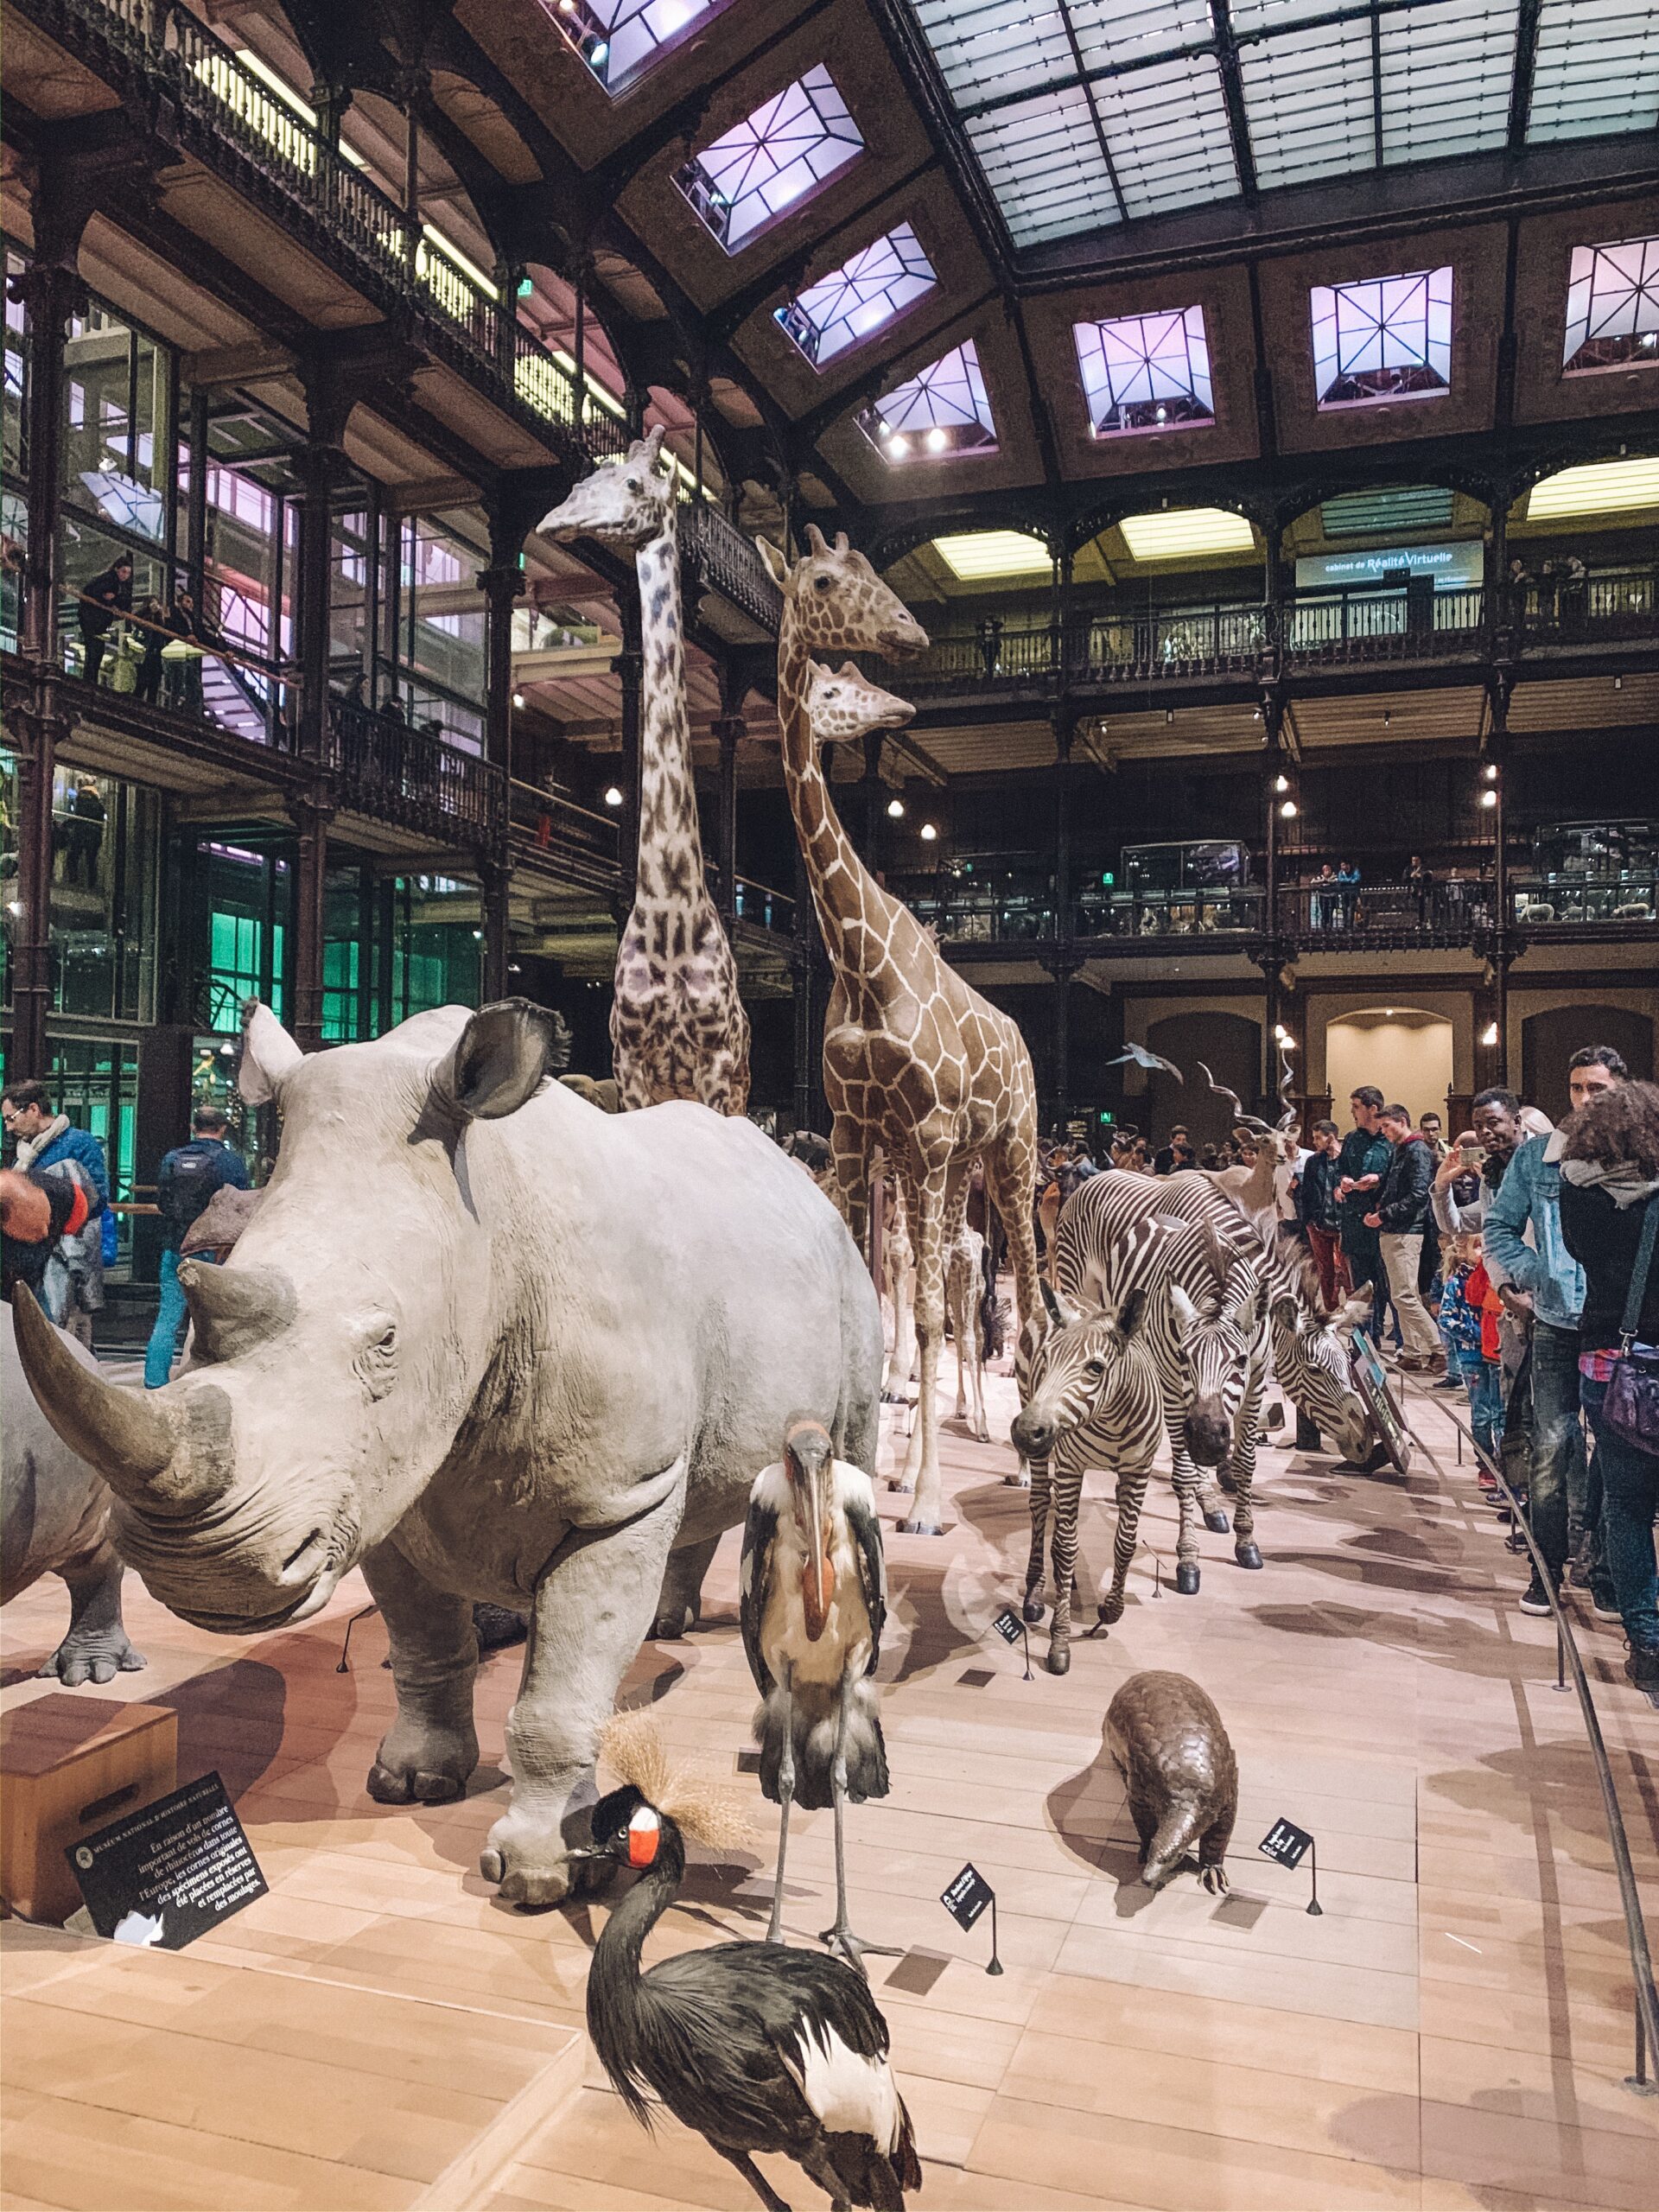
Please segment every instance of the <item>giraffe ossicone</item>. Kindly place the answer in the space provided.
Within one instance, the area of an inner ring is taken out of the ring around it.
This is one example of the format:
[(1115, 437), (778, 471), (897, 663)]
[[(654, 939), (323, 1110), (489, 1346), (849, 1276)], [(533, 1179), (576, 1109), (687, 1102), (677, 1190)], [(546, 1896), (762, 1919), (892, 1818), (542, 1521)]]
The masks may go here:
[(735, 957), (706, 882), (687, 718), (676, 484), (660, 467), (664, 434), (660, 424), (632, 445), (622, 459), (597, 466), (539, 525), (558, 543), (587, 537), (633, 554), (639, 591), (643, 685), (636, 891), (619, 944), (610, 1028), (614, 1076), (625, 1109), (682, 1098), (699, 1101), (726, 1115), (744, 1114), (749, 1090), (749, 1022), (741, 1001)]
[(869, 685), (849, 664), (833, 674), (814, 656), (865, 651), (902, 660), (926, 648), (927, 633), (842, 532), (830, 544), (815, 524), (805, 525), (805, 552), (793, 564), (763, 538), (760, 550), (784, 597), (779, 651), (779, 715), (786, 791), (834, 980), (825, 1025), (823, 1076), (832, 1116), (831, 1147), (852, 1231), (862, 1248), (868, 1224), (870, 1159), (879, 1145), (899, 1181), (916, 1258), (915, 1319), (921, 1372), (918, 1410), (906, 1477), (916, 1491), (905, 1531), (940, 1533), (937, 1388), (944, 1325), (945, 1260), (963, 1220), (970, 1164), (979, 1156), (1008, 1236), (1022, 1334), (1043, 1330), (1030, 1203), (1037, 1156), (1036, 1092), (1029, 1055), (1017, 1027), (955, 973), (910, 909), (876, 884), (841, 824), (819, 758), (816, 720), (836, 710), (835, 688)]

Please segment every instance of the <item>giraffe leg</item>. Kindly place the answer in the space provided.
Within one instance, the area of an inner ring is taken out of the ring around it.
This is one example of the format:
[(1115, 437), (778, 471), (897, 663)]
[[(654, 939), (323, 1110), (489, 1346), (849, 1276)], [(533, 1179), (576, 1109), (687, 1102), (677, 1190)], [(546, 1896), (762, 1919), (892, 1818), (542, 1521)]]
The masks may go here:
[(1054, 1587), (1054, 1603), (1046, 1666), (1051, 1674), (1062, 1676), (1069, 1671), (1073, 1583), (1077, 1548), (1079, 1512), (1084, 1470), (1081, 1454), (1071, 1436), (1063, 1436), (1056, 1448), (1054, 1460), (1054, 1507), (1052, 1537), (1052, 1562)]
[(1138, 1525), (1147, 1491), (1149, 1469), (1119, 1469), (1116, 1478), (1117, 1510), (1114, 1544), (1113, 1577), (1109, 1588), (1096, 1607), (1099, 1622), (1109, 1625), (1120, 1620), (1124, 1610), (1127, 1577), (1138, 1541)]
[[(1036, 1166), (1034, 1107), (1027, 1125), (1024, 1120), (1006, 1132), (985, 1154), (987, 1188), (1003, 1225), (1014, 1276), (1018, 1341), (1024, 1345), (1027, 1357), (1046, 1332), (1046, 1313), (1040, 1292), (1031, 1198)], [(1051, 1239), (1048, 1254), (1052, 1275), (1053, 1246)], [(1005, 1478), (1013, 1484), (1020, 1479), (1018, 1472)]]
[(833, 1117), (830, 1138), (832, 1161), (841, 1189), (850, 1232), (861, 1256), (868, 1260), (869, 1178), (865, 1132), (851, 1117), (839, 1113)]
[(902, 1533), (942, 1535), (942, 1488), (938, 1454), (938, 1380), (944, 1313), (942, 1236), (946, 1195), (944, 1174), (938, 1170), (925, 1181), (919, 1178), (906, 1187), (908, 1205), (913, 1191), (912, 1235), (916, 1257), (916, 1317), (920, 1370), (917, 1423), (906, 1470), (915, 1484), (912, 1514), (899, 1525)]
[(1031, 1546), (1022, 1616), (1028, 1623), (1041, 1619), (1045, 1548), (1052, 1497), (1051, 1467), (1048, 1459), (1030, 1461), (1030, 1493)]

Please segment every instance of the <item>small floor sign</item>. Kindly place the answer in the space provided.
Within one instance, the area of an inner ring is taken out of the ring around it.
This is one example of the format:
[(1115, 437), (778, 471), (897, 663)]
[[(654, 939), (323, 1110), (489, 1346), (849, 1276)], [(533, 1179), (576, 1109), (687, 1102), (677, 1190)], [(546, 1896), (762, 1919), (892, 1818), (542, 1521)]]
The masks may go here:
[(1020, 1617), (1010, 1608), (1005, 1608), (995, 1617), (991, 1625), (997, 1634), (1010, 1646), (1019, 1644), (1025, 1632), (1025, 1624)]
[(1313, 1842), (1313, 1836), (1285, 1818), (1275, 1821), (1258, 1847), (1262, 1854), (1288, 1868), (1295, 1869)]
[(143, 1947), (180, 1949), (266, 1892), (267, 1885), (216, 1771), (67, 1847), (66, 1853), (99, 1935)]
[(964, 1930), (971, 1929), (994, 1900), (994, 1891), (969, 1862), (941, 1894), (941, 1903)]

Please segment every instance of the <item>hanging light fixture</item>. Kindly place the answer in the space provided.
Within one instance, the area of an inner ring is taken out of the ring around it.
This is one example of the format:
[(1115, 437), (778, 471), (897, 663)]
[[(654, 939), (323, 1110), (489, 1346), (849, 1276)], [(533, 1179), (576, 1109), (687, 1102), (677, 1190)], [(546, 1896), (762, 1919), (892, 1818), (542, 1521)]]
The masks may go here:
[(906, 810), (903, 800), (896, 796), (889, 800), (887, 810), (887, 815), (891, 819), (897, 820), (903, 818)]
[(1295, 819), (1300, 810), (1293, 799), (1286, 798), (1278, 810), (1282, 819), (1288, 820)]
[(1281, 795), (1287, 793), (1289, 789), (1289, 779), (1281, 772), (1274, 778), (1274, 789), (1275, 792)]
[(1482, 1046), (1491, 1047), (1495, 1046), (1498, 1044), (1499, 1037), (1497, 1024), (1495, 1020), (1487, 1025), (1481, 1036)]
[(920, 827), (919, 835), (923, 842), (931, 842), (937, 840), (938, 833), (936, 826), (931, 822), (924, 822)]
[(1481, 807), (1486, 810), (1495, 810), (1497, 803), (1497, 794), (1496, 789), (1489, 787), (1482, 791), (1480, 798)]
[(1488, 762), (1483, 771), (1484, 779), (1487, 783), (1494, 784), (1497, 781), (1499, 771), (1496, 762)]

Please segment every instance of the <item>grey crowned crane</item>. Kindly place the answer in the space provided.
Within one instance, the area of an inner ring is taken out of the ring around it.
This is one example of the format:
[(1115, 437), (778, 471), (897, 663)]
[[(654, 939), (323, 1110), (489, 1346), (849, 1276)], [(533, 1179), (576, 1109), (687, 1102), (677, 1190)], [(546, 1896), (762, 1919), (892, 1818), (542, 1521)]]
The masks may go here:
[(904, 2212), (905, 2191), (922, 2183), (910, 2118), (890, 2072), (888, 2029), (862, 1977), (839, 1959), (769, 1942), (733, 1942), (676, 1955), (642, 1973), (642, 1945), (681, 1887), (687, 1840), (728, 1848), (747, 1835), (747, 1821), (732, 1797), (669, 1772), (654, 1726), (645, 1714), (621, 1713), (607, 1726), (600, 1757), (625, 1783), (594, 1808), (592, 1853), (638, 1869), (639, 1879), (611, 1913), (594, 1949), (587, 1989), (587, 2021), (598, 2057), (631, 2114), (649, 2129), (648, 2090), (742, 2173), (769, 2212), (790, 2212), (753, 2161), (755, 2152), (789, 2156), (830, 2196), (835, 2211)]
[(740, 1570), (741, 1625), (750, 1669), (763, 1700), (754, 1721), (762, 1794), (782, 1807), (777, 1874), (768, 1942), (779, 1942), (791, 1803), (810, 1809), (834, 1807), (836, 1884), (836, 1921), (821, 1939), (857, 1965), (863, 1951), (889, 1950), (855, 1937), (848, 1921), (843, 1837), (843, 1803), (887, 1796), (890, 1783), (874, 1684), (886, 1604), (883, 1538), (871, 1482), (861, 1469), (836, 1459), (828, 1427), (810, 1416), (796, 1416), (786, 1427), (782, 1459), (763, 1470), (752, 1488)]

